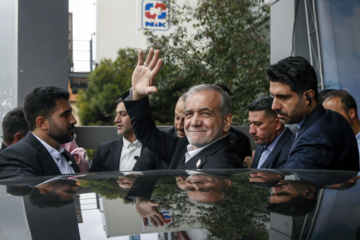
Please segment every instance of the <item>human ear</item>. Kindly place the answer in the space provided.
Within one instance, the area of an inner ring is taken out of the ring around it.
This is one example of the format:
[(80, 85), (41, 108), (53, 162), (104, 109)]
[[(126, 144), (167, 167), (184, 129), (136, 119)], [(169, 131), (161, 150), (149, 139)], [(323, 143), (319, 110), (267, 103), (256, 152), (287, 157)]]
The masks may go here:
[(281, 128), (282, 124), (283, 123), (281, 123), (279, 118), (276, 118), (274, 121), (276, 131), (277, 130), (279, 130)]
[(25, 137), (23, 134), (18, 132), (18, 134), (17, 132), (14, 136), (14, 141), (15, 143), (19, 141), (20, 140)]
[(351, 108), (348, 112), (348, 117), (349, 115), (350, 119), (355, 119), (356, 117), (356, 110), (353, 108)]
[(305, 96), (306, 98), (309, 102), (310, 105), (315, 95), (315, 91), (311, 89), (309, 91), (308, 89), (305, 93)]
[(223, 126), (223, 130), (226, 134), (228, 132), (232, 124), (232, 115), (230, 114), (226, 114), (223, 118), (224, 123)]
[(45, 117), (39, 116), (36, 119), (36, 126), (42, 129), (48, 129), (48, 121)]

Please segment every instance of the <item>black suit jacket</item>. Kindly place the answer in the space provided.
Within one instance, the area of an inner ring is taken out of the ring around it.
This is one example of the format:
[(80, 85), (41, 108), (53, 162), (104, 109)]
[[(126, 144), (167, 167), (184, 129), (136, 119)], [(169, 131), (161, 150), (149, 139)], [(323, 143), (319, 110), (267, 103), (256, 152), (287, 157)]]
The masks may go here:
[[(291, 147), (294, 140), (295, 135), (287, 128), (285, 128), (283, 133), (270, 154), (263, 164), (262, 163), (261, 168), (284, 168), (287, 161), (289, 152)], [(251, 168), (257, 168), (263, 149), (263, 146), (258, 145), (256, 149), (254, 158), (252, 163)]]
[(119, 139), (103, 143), (99, 145), (95, 154), (92, 164), (90, 168), (90, 172), (107, 171), (119, 171), (120, 162), (120, 158), (123, 144), (123, 137), (119, 138)]
[[(140, 141), (148, 148), (169, 164), (169, 169), (177, 169), (182, 168), (187, 169), (208, 168), (228, 168), (241, 167), (241, 162), (239, 158), (234, 155), (231, 149), (231, 145), (229, 135), (215, 142), (192, 158), (185, 164), (185, 153), (188, 151), (186, 147), (189, 143), (186, 137), (182, 138), (179, 138), (162, 131), (158, 130), (152, 117), (148, 97), (137, 101), (124, 101), (125, 106), (130, 117), (135, 134)], [(127, 98), (128, 93), (122, 95), (123, 100)]]
[(319, 104), (305, 119), (300, 128), (297, 136), (291, 148), (286, 166), (287, 169), (317, 169), (340, 170), (346, 170), (359, 171), (359, 159), (357, 142), (354, 134), (348, 122), (338, 113), (330, 110), (326, 110)]
[(234, 153), (242, 162), (246, 156), (250, 156), (252, 155), (251, 148), (250, 140), (248, 136), (242, 132), (232, 127), (231, 126), (229, 133), (230, 139)]
[[(26, 177), (41, 176), (60, 175), (61, 173), (59, 169), (51, 156), (47, 150), (37, 138), (30, 132), (28, 132), (25, 138), (17, 143), (10, 146), (0, 152), (0, 178), (13, 178)], [(73, 168), (75, 173), (80, 172), (78, 167), (75, 161), (68, 151), (67, 153), (66, 149), (64, 152), (67, 161), (71, 161), (71, 165)]]
[[(133, 168), (133, 171), (158, 170), (170, 169), (169, 168), (169, 164), (165, 161), (159, 156), (147, 148), (145, 148), (142, 152), (140, 157), (136, 163)], [(177, 136), (174, 127), (170, 127), (163, 130), (165, 132), (166, 132), (171, 135), (176, 136)]]

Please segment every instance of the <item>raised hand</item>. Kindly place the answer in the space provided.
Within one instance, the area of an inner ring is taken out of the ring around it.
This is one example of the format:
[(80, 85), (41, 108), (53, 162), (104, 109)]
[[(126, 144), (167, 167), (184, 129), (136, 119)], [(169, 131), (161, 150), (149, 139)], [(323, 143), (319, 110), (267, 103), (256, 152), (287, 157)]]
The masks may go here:
[(132, 100), (138, 100), (143, 98), (157, 91), (157, 89), (154, 85), (154, 80), (160, 69), (162, 64), (162, 59), (159, 60), (160, 50), (153, 51), (155, 49), (150, 49), (145, 61), (143, 61), (143, 52), (141, 49), (139, 52), (137, 65), (133, 73), (132, 78)]

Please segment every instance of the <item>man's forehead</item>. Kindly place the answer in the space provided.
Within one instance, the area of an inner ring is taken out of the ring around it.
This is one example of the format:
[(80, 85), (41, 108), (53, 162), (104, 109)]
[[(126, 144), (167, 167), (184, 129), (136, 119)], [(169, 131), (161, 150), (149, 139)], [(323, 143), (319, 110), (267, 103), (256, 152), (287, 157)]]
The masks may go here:
[(205, 109), (209, 109), (218, 107), (221, 103), (220, 99), (220, 95), (218, 92), (207, 90), (209, 91), (206, 91), (196, 92), (189, 95), (186, 99), (185, 103), (185, 107), (186, 111), (189, 107), (192, 108)]
[(125, 106), (123, 102), (120, 102), (117, 104), (116, 111), (126, 111), (126, 110)]
[(56, 104), (55, 111), (57, 110), (62, 111), (70, 109), (72, 110), (72, 108), (68, 100), (64, 99), (58, 99), (57, 101), (56, 99)]
[(249, 118), (264, 118), (265, 116), (265, 110), (256, 110), (252, 111), (249, 111)]
[(323, 102), (323, 104), (324, 104), (328, 103), (326, 104), (337, 105), (343, 107), (345, 106), (343, 104), (340, 97), (334, 97), (330, 96), (326, 98)]
[(296, 95), (296, 92), (292, 91), (289, 85), (284, 83), (270, 81), (270, 92), (272, 95), (283, 94), (290, 94), (295, 93)]

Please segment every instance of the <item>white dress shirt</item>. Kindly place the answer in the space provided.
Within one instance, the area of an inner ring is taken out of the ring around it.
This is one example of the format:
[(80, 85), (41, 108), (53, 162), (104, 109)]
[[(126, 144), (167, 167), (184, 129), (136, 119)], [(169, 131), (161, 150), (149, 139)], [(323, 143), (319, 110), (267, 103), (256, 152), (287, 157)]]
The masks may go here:
[(214, 141), (205, 146), (199, 148), (195, 148), (193, 145), (189, 144), (188, 143), (187, 147), (188, 152), (185, 153), (185, 164), (188, 161), (197, 154), (204, 149), (215, 142), (227, 136), (227, 135), (222, 137), (218, 139), (217, 139)]
[(141, 151), (142, 145), (140, 141), (136, 140), (132, 143), (127, 140), (127, 139), (123, 137), (123, 144), (120, 159), (119, 170), (122, 171), (132, 171), (133, 168), (136, 162), (137, 161), (135, 157), (139, 157), (141, 153)]

